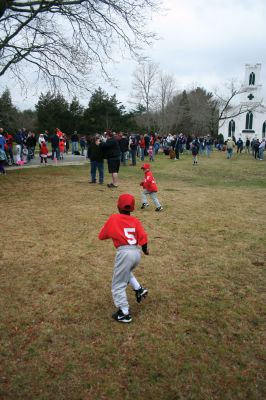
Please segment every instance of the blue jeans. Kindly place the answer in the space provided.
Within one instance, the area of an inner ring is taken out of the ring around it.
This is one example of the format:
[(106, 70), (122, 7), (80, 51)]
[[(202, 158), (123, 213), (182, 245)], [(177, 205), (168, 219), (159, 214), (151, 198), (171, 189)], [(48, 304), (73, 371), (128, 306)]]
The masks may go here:
[(121, 152), (121, 161), (125, 167), (126, 163), (127, 165), (128, 155), (128, 151), (124, 152)]
[(90, 165), (91, 167), (91, 180), (92, 182), (96, 182), (96, 172), (98, 168), (99, 174), (99, 183), (103, 183), (104, 179), (104, 162), (95, 161), (91, 161)]
[(210, 156), (211, 152), (211, 145), (209, 145), (207, 144), (205, 148), (206, 154), (208, 157)]
[(157, 155), (160, 148), (160, 144), (159, 143), (155, 143), (154, 146), (154, 150), (156, 155)]
[(262, 160), (263, 160), (264, 157), (264, 153), (263, 155), (264, 151), (263, 149), (259, 149), (259, 159)]
[(233, 149), (227, 149), (227, 157), (228, 159), (232, 158), (233, 153)]
[(131, 155), (132, 165), (134, 165), (135, 167), (136, 163), (136, 158), (137, 150), (135, 149), (131, 149), (130, 154), (131, 152)]
[(58, 161), (59, 159), (59, 148), (57, 147), (53, 147), (52, 150), (52, 160), (56, 159), (55, 158), (55, 156)]
[(13, 153), (12, 146), (8, 146), (8, 151), (7, 151), (11, 159), (12, 163), (14, 163), (14, 158)]
[(78, 151), (78, 142), (71, 142), (72, 146), (72, 154), (74, 154), (74, 152)]

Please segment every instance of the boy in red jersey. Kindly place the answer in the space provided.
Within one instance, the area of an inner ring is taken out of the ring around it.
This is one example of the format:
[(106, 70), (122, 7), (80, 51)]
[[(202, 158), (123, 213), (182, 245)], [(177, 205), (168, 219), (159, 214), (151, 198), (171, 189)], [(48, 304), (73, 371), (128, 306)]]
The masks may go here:
[(132, 321), (132, 317), (129, 310), (129, 306), (126, 293), (126, 289), (129, 282), (135, 291), (136, 297), (138, 304), (148, 294), (148, 290), (140, 285), (132, 272), (135, 267), (139, 264), (141, 257), (141, 252), (138, 246), (142, 246), (142, 251), (147, 255), (149, 254), (147, 246), (148, 238), (146, 233), (140, 221), (135, 217), (130, 215), (130, 212), (134, 210), (135, 206), (135, 197), (129, 194), (123, 194), (119, 196), (117, 206), (120, 214), (112, 214), (102, 228), (98, 236), (99, 240), (112, 239), (115, 247), (117, 248), (112, 283), (112, 291), (113, 299), (118, 311), (111, 316), (118, 322), (128, 323)]
[(150, 169), (150, 164), (146, 163), (142, 165), (141, 169), (145, 170), (144, 171), (144, 180), (139, 184), (144, 187), (143, 188), (142, 197), (142, 204), (141, 209), (143, 209), (149, 206), (148, 202), (147, 201), (147, 195), (151, 196), (152, 200), (156, 207), (155, 211), (159, 212), (163, 210), (163, 208), (160, 203), (157, 197), (157, 193), (158, 189), (154, 178)]

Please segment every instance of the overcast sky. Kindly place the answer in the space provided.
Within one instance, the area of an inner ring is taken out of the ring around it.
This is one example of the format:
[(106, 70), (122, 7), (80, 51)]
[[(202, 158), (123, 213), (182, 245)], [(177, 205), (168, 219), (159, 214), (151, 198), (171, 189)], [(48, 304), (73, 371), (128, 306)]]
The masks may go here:
[[(161, 15), (154, 16), (151, 22), (151, 30), (155, 31), (162, 39), (155, 42), (146, 52), (152, 61), (158, 63), (161, 70), (175, 78), (177, 90), (187, 89), (193, 86), (200, 86), (210, 91), (217, 87), (222, 88), (223, 84), (232, 79), (244, 80), (244, 64), (251, 64), (262, 63), (261, 79), (266, 87), (266, 0), (164, 0), (164, 6), (167, 10)], [(130, 104), (132, 81), (132, 74), (137, 65), (134, 61), (122, 59), (118, 64), (110, 66), (110, 70), (119, 86), (118, 90), (99, 81), (99, 85), (110, 94), (117, 93), (117, 99), (130, 108)], [(37, 100), (30, 91), (27, 97), (23, 96), (14, 83), (1, 80), (0, 85), (1, 92), (6, 85), (10, 88), (13, 102), (19, 109), (33, 108)], [(89, 99), (81, 99), (81, 103), (87, 104)]]

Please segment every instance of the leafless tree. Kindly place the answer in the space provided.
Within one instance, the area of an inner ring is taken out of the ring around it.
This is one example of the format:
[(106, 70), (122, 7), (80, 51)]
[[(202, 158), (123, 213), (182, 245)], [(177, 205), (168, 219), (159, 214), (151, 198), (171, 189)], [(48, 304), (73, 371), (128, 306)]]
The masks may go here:
[(0, 0), (0, 77), (8, 73), (10, 77), (15, 77), (23, 84), (30, 73), (35, 74), (37, 79), (44, 79), (50, 88), (55, 89), (63, 83), (68, 89), (88, 87), (93, 75), (99, 72), (107, 79), (111, 80), (105, 67), (113, 58), (111, 54), (115, 53), (129, 51), (132, 56), (140, 57), (143, 47), (155, 40), (155, 34), (147, 30), (149, 13), (158, 11), (162, 0), (36, 0)]
[(214, 91), (216, 99), (213, 101), (214, 107), (217, 111), (218, 121), (220, 128), (224, 124), (226, 120), (231, 119), (237, 116), (250, 111), (254, 111), (259, 108), (262, 104), (262, 99), (257, 102), (249, 102), (251, 101), (242, 102), (238, 105), (234, 105), (233, 103), (236, 97), (244, 93), (248, 93), (249, 89), (242, 85), (237, 85), (234, 80), (233, 80), (225, 84), (226, 92), (224, 95), (219, 94), (217, 90)]
[(133, 96), (137, 99), (138, 103), (143, 105), (145, 107), (146, 127), (150, 130), (150, 115), (152, 108), (155, 103), (156, 97), (155, 91), (157, 82), (158, 74), (158, 64), (148, 61), (140, 63), (139, 67), (134, 71), (133, 76)]
[(167, 115), (166, 112), (166, 108), (168, 104), (169, 104), (173, 97), (175, 89), (175, 81), (173, 77), (171, 75), (161, 72), (159, 76), (158, 83), (158, 104), (159, 108), (158, 112), (159, 122), (158, 120), (159, 129), (160, 133), (165, 134), (167, 134), (169, 130), (171, 125)]

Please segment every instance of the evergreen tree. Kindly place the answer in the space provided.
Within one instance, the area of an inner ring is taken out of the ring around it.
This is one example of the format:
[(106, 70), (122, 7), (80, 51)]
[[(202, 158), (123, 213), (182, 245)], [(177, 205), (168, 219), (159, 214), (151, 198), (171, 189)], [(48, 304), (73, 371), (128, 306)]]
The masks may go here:
[(217, 118), (217, 111), (215, 107), (215, 102), (212, 93), (208, 92), (202, 88), (198, 87), (188, 92), (185, 91), (173, 97), (171, 101), (167, 105), (165, 112), (170, 126), (172, 130), (178, 133), (182, 132), (189, 135), (203, 136), (209, 134), (216, 136), (218, 131)]
[(38, 119), (38, 128), (42, 131), (47, 130), (51, 133), (53, 133), (56, 127), (65, 132), (69, 133), (69, 106), (67, 102), (64, 98), (60, 93), (53, 94), (49, 91), (47, 94), (43, 95), (42, 93), (36, 106), (37, 115)]
[(191, 132), (192, 122), (190, 105), (186, 90), (184, 90), (179, 104), (178, 111), (177, 129), (179, 132), (183, 132), (184, 134), (188, 134)]
[(213, 114), (213, 94), (200, 87), (198, 87), (188, 93), (188, 97), (190, 105), (191, 111), (191, 117), (192, 121), (191, 132), (197, 136), (210, 134), (215, 135), (217, 134), (217, 130), (214, 125)]
[(87, 108), (84, 112), (84, 116), (83, 127), (86, 128), (88, 133), (103, 132), (109, 129), (114, 130), (118, 130), (123, 129), (124, 106), (120, 104), (116, 98), (116, 95), (110, 96), (99, 87), (92, 95)]
[(84, 111), (84, 107), (80, 105), (79, 100), (75, 96), (69, 106), (69, 112), (68, 117), (69, 115), (68, 127), (68, 131), (72, 132), (76, 130), (79, 133), (85, 134), (86, 132), (83, 131), (82, 120)]
[(9, 133), (15, 132), (18, 127), (16, 125), (17, 114), (18, 112), (16, 108), (12, 103), (11, 94), (9, 89), (6, 89), (2, 94), (0, 98), (0, 124), (6, 131), (11, 132)]

